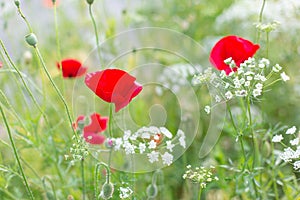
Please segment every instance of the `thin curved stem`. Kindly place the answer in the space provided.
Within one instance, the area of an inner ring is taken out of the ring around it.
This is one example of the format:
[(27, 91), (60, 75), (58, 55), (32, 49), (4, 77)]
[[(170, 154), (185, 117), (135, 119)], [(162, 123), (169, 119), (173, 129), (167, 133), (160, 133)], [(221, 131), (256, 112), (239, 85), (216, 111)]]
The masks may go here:
[(56, 193), (54, 185), (52, 181), (49, 177), (45, 176), (42, 178), (42, 180), (44, 187), (45, 191), (46, 189), (46, 180), (50, 183), (51, 187), (54, 197), (55, 200), (57, 199)]
[(96, 39), (97, 51), (98, 56), (99, 58), (100, 64), (102, 64), (101, 61), (101, 57), (99, 43), (99, 38), (97, 28), (96, 22), (92, 11), (92, 4), (89, 4), (89, 14), (91, 18), (93, 25)]
[(82, 158), (81, 161), (81, 171), (82, 185), (82, 199), (85, 200), (86, 192), (85, 183), (85, 179), (84, 164), (84, 158)]
[[(263, 0), (263, 2), (260, 10), (259, 17), (259, 23), (262, 23), (263, 13), (265, 7), (266, 1), (267, 0)], [(256, 42), (258, 43), (260, 39), (260, 34), (261, 36), (260, 30), (257, 30), (257, 35)]]
[(9, 139), (11, 143), (16, 160), (20, 171), (26, 187), (28, 193), (31, 200), (34, 200), (34, 197), (32, 192), (30, 188), (26, 177), (22, 166), (20, 161), (18, 153), (15, 145), (14, 140), (11, 133), (9, 125), (7, 121), (6, 116), (2, 108), (1, 103), (0, 106), (0, 110), (3, 120), (4, 123), (6, 127), (9, 137)]

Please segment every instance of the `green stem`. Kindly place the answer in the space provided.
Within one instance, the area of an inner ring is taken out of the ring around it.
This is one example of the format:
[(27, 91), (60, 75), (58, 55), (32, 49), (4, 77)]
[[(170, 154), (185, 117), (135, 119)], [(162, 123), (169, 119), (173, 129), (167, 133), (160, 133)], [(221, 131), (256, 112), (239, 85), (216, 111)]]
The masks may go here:
[(272, 162), (271, 169), (273, 176), (272, 175), (273, 183), (273, 187), (275, 195), (275, 199), (278, 200), (279, 200), (279, 195), (276, 182), (276, 176), (275, 161), (275, 157), (273, 152), (274, 150), (274, 144), (275, 143), (271, 142), (271, 146), (272, 158)]
[(108, 166), (102, 162), (101, 163), (97, 163), (95, 170), (95, 190), (94, 188), (95, 193), (94, 196), (95, 194), (95, 199), (96, 199), (99, 197), (97, 196), (98, 192), (99, 184), (98, 180), (99, 172), (101, 166), (105, 168), (106, 172), (106, 180), (108, 184), (110, 181), (110, 170)]
[[(252, 173), (254, 173), (256, 163), (259, 159), (257, 158), (258, 154), (258, 147), (256, 139), (253, 128), (252, 120), (250, 99), (248, 96), (247, 101), (247, 106), (248, 116), (250, 131), (251, 129), (252, 143), (254, 148), (253, 153), (253, 158), (252, 169)], [(255, 177), (253, 177), (252, 181), (255, 192), (256, 199), (258, 196), (258, 192), (257, 187), (255, 181)]]
[[(263, 0), (263, 2), (259, 15), (259, 23), (262, 23), (263, 13), (265, 6), (266, 0)], [(258, 43), (260, 39), (260, 33), (261, 35), (260, 30), (257, 30), (257, 34), (256, 43)]]
[(110, 104), (109, 109), (109, 137), (112, 138), (112, 119), (113, 121), (112, 117), (113, 109), (112, 104)]
[(86, 189), (85, 188), (85, 182), (84, 167), (84, 158), (82, 158), (81, 161), (81, 171), (82, 185), (82, 199), (85, 200)]
[(94, 16), (92, 10), (92, 4), (89, 4), (89, 14), (91, 18), (93, 25), (96, 39), (97, 51), (97, 52), (99, 59), (99, 60), (102, 65), (101, 61), (101, 57), (99, 43), (99, 38), (98, 34), (97, 27)]
[(269, 32), (266, 32), (266, 58), (270, 57), (269, 56)]
[(56, 48), (57, 54), (57, 56), (60, 68), (61, 75), (62, 87), (62, 92), (64, 95), (65, 90), (64, 79), (62, 75), (63, 74), (61, 60), (62, 62), (61, 51), (61, 47), (59, 37), (58, 21), (57, 18), (57, 6), (56, 1), (53, 1), (54, 15), (55, 28), (56, 38), (56, 44), (57, 50)]
[(72, 128), (73, 120), (72, 120), (70, 111), (66, 102), (64, 98), (56, 85), (53, 80), (46, 66), (42, 56), (37, 46), (34, 47), (34, 48), (37, 55), (47, 76), (50, 81), (51, 84), (55, 90), (59, 97), (63, 103), (67, 114), (67, 116), (69, 120), (70, 126), (72, 130), (74, 135), (78, 138), (78, 136), (74, 129)]
[(199, 182), (199, 187), (198, 196), (198, 200), (201, 200), (202, 188), (200, 183)]
[(13, 150), (14, 154), (18, 164), (19, 169), (23, 178), (25, 185), (26, 188), (28, 193), (31, 200), (34, 200), (34, 197), (27, 181), (27, 179), (24, 173), (24, 171), (21, 164), (17, 150), (11, 133), (10, 128), (7, 121), (5, 114), (2, 108), (1, 103), (0, 105), (0, 111), (5, 125), (8, 133), (9, 137)]
[(27, 25), (28, 28), (31, 33), (33, 32), (30, 24), (23, 13), (22, 14), (22, 9), (21, 11), (20, 6), (17, 6), (18, 11), (20, 15), (24, 20)]
[[(236, 136), (239, 137), (240, 137), (239, 132), (235, 124), (231, 110), (231, 108), (229, 104), (227, 102), (227, 106), (230, 118), (233, 126), (236, 133)], [(244, 162), (244, 167), (243, 167), (245, 170), (246, 162), (246, 155), (244, 147), (242, 135), (241, 134), (241, 138), (239, 138), (240, 143), (241, 147), (244, 160), (245, 164)]]

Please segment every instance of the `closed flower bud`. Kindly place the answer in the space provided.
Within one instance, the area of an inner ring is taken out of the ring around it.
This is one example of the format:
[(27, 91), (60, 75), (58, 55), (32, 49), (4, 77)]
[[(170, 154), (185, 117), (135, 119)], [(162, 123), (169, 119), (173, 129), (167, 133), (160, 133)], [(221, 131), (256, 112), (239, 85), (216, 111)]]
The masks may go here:
[(107, 138), (109, 139), (106, 139), (105, 143), (105, 147), (109, 149), (113, 147), (114, 143), (114, 139)]
[(17, 7), (21, 6), (20, 5), (20, 1), (19, 0), (15, 0), (14, 2)]
[(112, 183), (105, 182), (103, 186), (102, 187), (101, 193), (100, 194), (98, 198), (101, 199), (101, 198), (106, 200), (107, 199), (113, 198), (112, 197), (114, 191), (114, 187)]
[(94, 0), (86, 0), (88, 4), (91, 4), (89, 5), (93, 4)]
[(36, 46), (38, 41), (37, 42), (37, 38), (35, 34), (33, 33), (31, 33), (25, 36), (25, 38), (26, 42), (31, 46), (35, 47)]
[(155, 198), (156, 197), (158, 193), (158, 189), (156, 185), (157, 184), (150, 184), (147, 188), (146, 190), (148, 198)]
[(32, 57), (33, 57), (31, 52), (29, 51), (25, 51), (23, 55), (24, 63), (28, 65), (29, 64), (32, 62)]

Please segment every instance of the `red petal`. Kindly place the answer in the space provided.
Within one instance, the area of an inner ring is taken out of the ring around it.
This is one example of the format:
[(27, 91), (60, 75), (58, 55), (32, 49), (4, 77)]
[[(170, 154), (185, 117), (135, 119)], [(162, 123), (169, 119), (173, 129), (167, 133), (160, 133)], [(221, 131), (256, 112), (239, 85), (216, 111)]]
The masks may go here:
[[(63, 76), (65, 78), (72, 78), (79, 77), (85, 74), (87, 70), (87, 68), (82, 66), (81, 62), (74, 59), (65, 59), (61, 61)], [(57, 63), (57, 66), (60, 70), (60, 65), (61, 64)]]
[[(216, 68), (220, 70), (224, 70), (226, 72), (227, 76), (232, 70), (229, 66), (224, 63), (224, 60), (230, 57), (234, 60), (237, 66), (239, 67), (241, 63), (242, 63), (250, 57), (254, 57), (253, 56), (259, 48), (259, 45), (253, 43), (247, 40), (240, 37), (234, 36), (226, 36), (217, 42), (213, 48), (210, 55), (210, 61)], [(237, 69), (233, 69), (234, 72)]]
[(106, 117), (102, 117), (97, 113), (92, 113), (94, 114), (90, 115), (91, 121), (92, 122), (88, 125), (84, 127), (84, 132), (88, 132), (99, 133), (105, 131), (107, 127), (108, 118)]
[(136, 78), (130, 75), (124, 71), (117, 69), (108, 69), (87, 74), (85, 80), (86, 85), (98, 96), (105, 101), (110, 103), (114, 103), (116, 107), (116, 112), (127, 105), (132, 99), (139, 94), (142, 89), (142, 86), (136, 82), (135, 83)]
[(103, 144), (105, 140), (105, 136), (103, 135), (90, 132), (85, 132), (83, 135), (83, 136), (88, 143), (98, 145)]

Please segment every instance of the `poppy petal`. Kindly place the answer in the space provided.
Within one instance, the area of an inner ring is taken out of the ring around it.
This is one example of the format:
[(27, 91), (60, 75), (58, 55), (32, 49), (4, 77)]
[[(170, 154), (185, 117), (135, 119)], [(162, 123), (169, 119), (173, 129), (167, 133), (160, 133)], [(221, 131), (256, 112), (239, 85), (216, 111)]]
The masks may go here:
[(104, 135), (98, 134), (91, 132), (84, 132), (83, 136), (86, 142), (90, 143), (91, 144), (98, 145), (103, 144), (106, 138)]
[[(87, 68), (82, 66), (81, 62), (77, 60), (73, 59), (65, 59), (61, 61), (62, 71), (64, 79), (65, 78), (72, 78), (79, 77), (85, 74), (87, 70)], [(57, 66), (60, 70), (60, 63), (57, 63)]]

